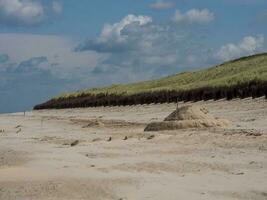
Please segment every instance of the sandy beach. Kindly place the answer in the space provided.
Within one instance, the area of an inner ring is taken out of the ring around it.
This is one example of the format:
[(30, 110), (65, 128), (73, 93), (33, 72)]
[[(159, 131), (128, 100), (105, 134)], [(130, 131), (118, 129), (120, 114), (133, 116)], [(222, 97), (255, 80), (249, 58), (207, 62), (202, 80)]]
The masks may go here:
[[(227, 101), (210, 101), (193, 103), (205, 107), (213, 116), (229, 120), (231, 124), (228, 128), (184, 129), (172, 131), (150, 132), (143, 132), (146, 125), (151, 122), (161, 121), (176, 109), (176, 104), (165, 104), (118, 107), (107, 107), (76, 109), (35, 111), (23, 113), (5, 114), (0, 115), (0, 200), (129, 200), (175, 200), (179, 199), (190, 200), (235, 200), (267, 200), (267, 102), (265, 98)], [(181, 102), (178, 106), (189, 105)]]

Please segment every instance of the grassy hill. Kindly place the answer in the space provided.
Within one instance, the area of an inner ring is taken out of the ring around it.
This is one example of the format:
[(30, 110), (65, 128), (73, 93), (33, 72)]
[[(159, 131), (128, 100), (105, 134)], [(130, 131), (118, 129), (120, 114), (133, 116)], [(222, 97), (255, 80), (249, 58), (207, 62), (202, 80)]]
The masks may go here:
[(166, 77), (156, 80), (146, 81), (137, 83), (129, 84), (114, 85), (107, 87), (99, 88), (95, 88), (69, 93), (62, 94), (55, 98), (63, 98), (76, 97), (81, 95), (90, 94), (98, 94), (103, 93), (116, 94), (120, 94), (129, 95), (143, 92), (147, 92), (163, 90), (187, 90), (199, 88), (204, 87), (208, 87), (229, 86), (246, 82), (253, 80), (262, 80), (267, 81), (267, 53), (263, 53), (230, 61), (220, 65), (199, 71), (191, 72), (186, 72)]
[[(241, 90), (250, 87), (251, 83), (258, 85), (249, 90), (255, 90), (255, 87), (260, 88), (260, 92), (262, 95), (265, 91), (265, 83), (267, 83), (267, 53), (263, 53), (261, 54), (254, 55), (233, 60), (213, 67), (198, 71), (181, 73), (156, 80), (147, 81), (130, 84), (123, 84), (100, 88), (95, 88), (69, 93), (62, 94), (54, 98), (50, 101), (36, 107), (37, 108), (50, 108), (53, 103), (54, 107), (77, 107), (105, 105), (124, 105), (140, 103), (141, 102), (150, 103), (155, 101), (151, 99), (161, 98), (163, 95), (172, 97), (166, 97), (167, 101), (171, 98), (173, 99), (185, 94), (183, 92), (192, 92), (186, 96), (202, 95), (204, 99), (203, 93), (210, 93), (214, 90), (212, 95), (211, 93), (209, 98), (214, 98), (215, 92), (223, 92), (222, 90), (234, 91), (237, 87)], [(131, 101), (124, 98), (135, 98), (134, 102), (128, 103)], [(227, 94), (225, 93), (220, 95), (223, 99)], [(251, 95), (251, 91), (247, 91), (247, 96)], [(143, 98), (149, 99), (151, 100), (143, 100)], [(175, 93), (175, 95), (170, 93), (170, 92)], [(235, 96), (239, 94), (232, 94)], [(164, 95), (162, 93), (164, 90)]]

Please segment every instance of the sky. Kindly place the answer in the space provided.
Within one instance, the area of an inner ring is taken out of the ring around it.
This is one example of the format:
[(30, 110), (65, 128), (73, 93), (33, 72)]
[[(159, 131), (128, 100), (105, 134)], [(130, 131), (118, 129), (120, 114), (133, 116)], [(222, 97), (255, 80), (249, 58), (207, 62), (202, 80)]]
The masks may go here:
[(225, 61), (244, 56), (267, 51), (267, 0), (138, 0), (0, 0), (0, 113), (31, 110), (34, 105), (41, 103), (60, 93), (95, 87), (153, 79), (185, 71), (198, 70), (221, 63)]

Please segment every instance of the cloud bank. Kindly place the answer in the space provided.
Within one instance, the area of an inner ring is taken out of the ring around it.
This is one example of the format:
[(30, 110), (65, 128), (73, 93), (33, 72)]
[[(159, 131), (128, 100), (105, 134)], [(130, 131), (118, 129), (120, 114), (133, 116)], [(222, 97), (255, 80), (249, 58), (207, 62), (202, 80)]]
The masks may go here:
[[(189, 31), (181, 30), (177, 29), (172, 23), (162, 25), (155, 23), (151, 17), (147, 16), (142, 16), (128, 15), (117, 23), (104, 25), (104, 26), (98, 37), (86, 41), (80, 44), (75, 50), (78, 52), (94, 51), (102, 55), (105, 54), (107, 57), (99, 64), (95, 67), (92, 73), (101, 76), (109, 76), (108, 74), (122, 73), (128, 75), (124, 75), (125, 79), (121, 77), (115, 80), (128, 81), (135, 81), (153, 78), (183, 70), (187, 70), (197, 66), (203, 66), (206, 61), (209, 50), (208, 48), (204, 47), (198, 35), (194, 35)], [(111, 76), (110, 81), (114, 80)]]

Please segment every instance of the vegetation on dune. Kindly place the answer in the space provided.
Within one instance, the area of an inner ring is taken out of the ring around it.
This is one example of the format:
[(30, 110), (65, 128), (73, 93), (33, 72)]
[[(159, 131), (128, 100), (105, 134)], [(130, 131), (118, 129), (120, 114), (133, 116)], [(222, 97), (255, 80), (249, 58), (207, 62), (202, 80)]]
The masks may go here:
[(155, 103), (176, 102), (178, 99), (184, 101), (194, 101), (214, 99), (215, 100), (225, 98), (229, 99), (237, 98), (256, 97), (267, 96), (267, 53), (245, 57), (222, 64), (214, 67), (199, 71), (193, 72), (187, 72), (181, 73), (156, 80), (142, 82), (131, 84), (117, 85), (101, 88), (97, 88), (61, 95), (45, 103), (35, 106), (35, 109), (60, 108), (90, 107), (101, 106), (131, 105)]
[(95, 94), (94, 95), (103, 93), (106, 94), (110, 94), (129, 95), (146, 92), (166, 90), (188, 90), (200, 88), (205, 87), (212, 87), (229, 86), (238, 84), (254, 80), (260, 80), (267, 81), (267, 53), (250, 56), (241, 58), (236, 60), (230, 61), (220, 65), (210, 68), (199, 71), (191, 72), (186, 72), (166, 77), (156, 80), (140, 82), (138, 83), (113, 85), (108, 87), (98, 88), (94, 88), (86, 90), (79, 91), (71, 93), (66, 93), (59, 96), (54, 99), (63, 98), (76, 97)]

